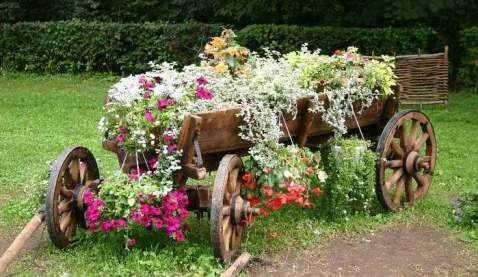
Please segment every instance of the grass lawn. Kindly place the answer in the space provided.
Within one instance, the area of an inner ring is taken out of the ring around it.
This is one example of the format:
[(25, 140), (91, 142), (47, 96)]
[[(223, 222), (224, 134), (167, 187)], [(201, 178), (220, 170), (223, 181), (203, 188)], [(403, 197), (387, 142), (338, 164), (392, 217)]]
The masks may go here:
[[(116, 81), (117, 77), (41, 76), (20, 74), (0, 76), (0, 182), (0, 239), (12, 239), (39, 206), (38, 199), (46, 191), (47, 165), (68, 145), (83, 145), (91, 150), (99, 161), (101, 176), (108, 176), (117, 166), (115, 156), (101, 149), (101, 136), (96, 129), (102, 106), (103, 99), (109, 86)], [(373, 216), (356, 216), (344, 223), (331, 223), (314, 216), (314, 210), (305, 210), (294, 208), (282, 211), (254, 223), (251, 227), (243, 247), (256, 256), (286, 248), (297, 249), (325, 241), (336, 235), (349, 236), (373, 231), (382, 226), (388, 226), (399, 222), (429, 225), (450, 230), (463, 240), (470, 242), (470, 246), (478, 251), (478, 240), (469, 238), (473, 231), (456, 226), (453, 222), (451, 200), (461, 192), (476, 186), (478, 181), (478, 94), (462, 93), (450, 94), (450, 110), (446, 111), (440, 107), (425, 110), (434, 123), (438, 146), (438, 159), (433, 184), (427, 197), (419, 203), (399, 213), (390, 213)], [(42, 240), (47, 240), (40, 251), (29, 251), (10, 267), (9, 273), (21, 271), (21, 275), (59, 275), (66, 273), (70, 276), (97, 276), (126, 275), (144, 276), (159, 275), (215, 275), (227, 266), (213, 259), (209, 238), (209, 223), (207, 219), (198, 220), (191, 218), (191, 230), (186, 243), (175, 243), (161, 236), (146, 235), (139, 239), (139, 246), (127, 254), (122, 251), (124, 238), (111, 235), (104, 237), (87, 237), (72, 249), (58, 250), (48, 241), (46, 230)]]

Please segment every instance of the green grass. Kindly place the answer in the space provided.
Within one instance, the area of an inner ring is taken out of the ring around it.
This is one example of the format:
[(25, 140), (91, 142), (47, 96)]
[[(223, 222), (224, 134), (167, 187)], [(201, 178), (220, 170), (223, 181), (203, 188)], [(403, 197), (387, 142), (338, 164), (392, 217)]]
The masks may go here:
[[(92, 150), (99, 161), (101, 176), (107, 176), (117, 167), (115, 156), (101, 149), (101, 136), (95, 129), (100, 116), (103, 99), (109, 86), (116, 81), (117, 77), (99, 76), (88, 77), (68, 76), (41, 76), (20, 74), (0, 76), (0, 212), (0, 239), (11, 239), (38, 207), (40, 195), (45, 192), (48, 165), (67, 145), (82, 145)], [(354, 216), (348, 222), (336, 223), (328, 222), (314, 216), (317, 211), (294, 208), (282, 211), (255, 222), (250, 228), (243, 248), (258, 256), (285, 248), (297, 249), (326, 241), (335, 236), (354, 236), (398, 223), (409, 223), (429, 225), (449, 229), (471, 245), (474, 249), (478, 249), (478, 242), (468, 240), (472, 231), (460, 227), (453, 223), (451, 200), (461, 192), (476, 186), (478, 177), (478, 149), (476, 145), (478, 134), (478, 94), (457, 93), (450, 96), (450, 110), (446, 111), (440, 107), (425, 110), (434, 123), (438, 145), (438, 162), (431, 191), (423, 201), (399, 213), (380, 214), (375, 216)], [(215, 275), (227, 266), (213, 259), (209, 238), (209, 224), (207, 218), (200, 220), (191, 217), (191, 230), (186, 243), (175, 243), (161, 236), (147, 234), (139, 240), (139, 246), (126, 255), (122, 250), (123, 238), (112, 235), (101, 237), (85, 237), (76, 247), (66, 250), (57, 250), (48, 241), (36, 257), (36, 251), (29, 251), (11, 266), (10, 272), (21, 271), (21, 275), (29, 276), (36, 275), (57, 276), (67, 272), (71, 276), (92, 276), (131, 275), (140, 276), (163, 275)], [(30, 262), (35, 258), (35, 266)]]

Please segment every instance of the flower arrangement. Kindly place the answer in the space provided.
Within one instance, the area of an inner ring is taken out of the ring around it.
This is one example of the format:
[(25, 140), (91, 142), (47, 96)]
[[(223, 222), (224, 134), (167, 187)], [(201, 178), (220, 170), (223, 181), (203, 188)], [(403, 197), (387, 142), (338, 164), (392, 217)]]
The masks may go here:
[[(345, 118), (353, 113), (351, 102), (360, 100), (364, 109), (380, 94), (389, 94), (394, 83), (391, 60), (377, 61), (367, 60), (358, 54), (355, 48), (329, 56), (320, 55), (319, 51), (311, 52), (304, 47), (301, 51), (284, 55), (270, 50), (262, 57), (235, 43), (233, 31), (224, 30), (220, 37), (215, 37), (205, 46), (204, 53), (205, 60), (199, 66), (189, 65), (178, 71), (173, 63), (152, 64), (152, 71), (123, 78), (109, 90), (103, 116), (98, 127), (107, 140), (113, 141), (128, 153), (136, 157), (137, 167), (131, 169), (128, 175), (117, 176), (102, 184), (98, 195), (85, 195), (85, 203), (88, 207), (85, 214), (90, 231), (128, 230), (130, 226), (138, 225), (157, 230), (164, 228), (169, 236), (179, 241), (184, 239), (187, 199), (183, 190), (177, 190), (173, 178), (174, 173), (181, 169), (180, 158), (182, 154), (177, 145), (179, 132), (184, 114), (230, 107), (241, 108), (237, 116), (242, 117), (244, 123), (240, 128), (239, 137), (254, 144), (249, 150), (251, 157), (247, 173), (243, 176), (249, 201), (258, 207), (266, 214), (287, 204), (294, 203), (303, 206), (310, 206), (311, 195), (320, 195), (319, 185), (324, 182), (327, 176), (319, 165), (320, 157), (306, 149), (300, 149), (295, 146), (285, 146), (278, 141), (284, 135), (281, 130), (284, 114), (296, 115), (298, 98), (316, 98), (312, 111), (323, 113), (322, 119), (333, 127), (339, 135), (346, 132)], [(329, 101), (328, 108), (318, 99), (317, 86), (322, 86)], [(145, 166), (139, 166), (139, 161), (143, 161)]]
[[(246, 164), (246, 171), (242, 176), (243, 184), (245, 188), (246, 196), (252, 207), (256, 207), (260, 209), (262, 215), (266, 215), (288, 204), (294, 204), (305, 207), (311, 207), (312, 203), (310, 200), (311, 196), (320, 197), (321, 193), (320, 185), (324, 183), (327, 178), (327, 174), (322, 169), (320, 165), (320, 152), (312, 152), (306, 148), (300, 148), (295, 145), (291, 145), (284, 147), (277, 147), (275, 150), (277, 161), (274, 167), (261, 167), (254, 159), (250, 159)], [(253, 219), (249, 219), (247, 223), (250, 223)]]
[(225, 28), (219, 37), (213, 37), (209, 43), (205, 45), (204, 53), (210, 59), (206, 59), (205, 64), (207, 64), (214, 67), (214, 71), (221, 74), (227, 72), (234, 76), (241, 77), (250, 77), (252, 74), (249, 62), (250, 50), (237, 44), (234, 39), (236, 36), (233, 31)]

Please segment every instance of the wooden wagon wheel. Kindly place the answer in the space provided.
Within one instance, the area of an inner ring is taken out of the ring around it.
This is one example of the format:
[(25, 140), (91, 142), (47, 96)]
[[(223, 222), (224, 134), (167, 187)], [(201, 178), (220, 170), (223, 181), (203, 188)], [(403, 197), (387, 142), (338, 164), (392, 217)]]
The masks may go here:
[(412, 203), (422, 198), (426, 193), (431, 185), (436, 159), (436, 141), (433, 127), (429, 119), (424, 113), (414, 110), (405, 110), (392, 117), (385, 127), (380, 137), (377, 147), (377, 152), (380, 158), (377, 162), (376, 175), (376, 190), (378, 198), (383, 206), (388, 209), (396, 211), (403, 207), (404, 202)]
[(229, 260), (234, 255), (241, 245), (242, 239), (245, 232), (246, 226), (242, 221), (246, 212), (250, 210), (249, 202), (243, 199), (240, 194), (242, 186), (241, 172), (243, 171), (243, 164), (241, 158), (236, 155), (225, 155), (221, 161), (217, 173), (212, 193), (211, 212), (211, 238), (213, 250), (215, 257), (225, 260)]
[(51, 173), (48, 184), (48, 189), (46, 199), (46, 219), (48, 232), (51, 239), (56, 247), (63, 248), (69, 245), (74, 239), (76, 232), (78, 226), (84, 226), (84, 219), (82, 207), (82, 196), (84, 189), (98, 182), (99, 176), (99, 172), (95, 158), (90, 151), (86, 148), (79, 146), (65, 149), (58, 157), (52, 165), (51, 169)]

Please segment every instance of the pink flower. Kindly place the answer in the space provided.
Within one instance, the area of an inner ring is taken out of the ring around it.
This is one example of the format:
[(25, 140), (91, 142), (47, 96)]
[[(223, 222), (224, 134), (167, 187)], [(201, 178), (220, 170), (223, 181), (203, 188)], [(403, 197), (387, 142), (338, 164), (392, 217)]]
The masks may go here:
[(125, 135), (121, 133), (122, 134), (119, 134), (117, 135), (115, 140), (117, 141), (115, 142), (120, 142), (124, 141)]
[(157, 156), (152, 156), (148, 158), (148, 165), (150, 169), (151, 170), (152, 170), (156, 169), (157, 165)]
[(144, 116), (146, 120), (150, 122), (154, 122), (155, 120), (155, 118), (153, 114), (149, 111), (147, 111)]
[(128, 238), (127, 243), (128, 246), (130, 247), (134, 247), (137, 243), (135, 239), (133, 238)]
[(90, 191), (88, 190), (84, 192), (83, 197), (83, 203), (88, 205), (89, 204), (93, 201), (93, 193)]
[(170, 99), (160, 99), (162, 100), (158, 100), (157, 106), (158, 110), (161, 110), (175, 103), (174, 100)]
[(137, 169), (132, 169), (128, 175), (129, 179), (133, 181), (139, 180), (137, 179), (146, 172), (144, 171), (146, 170), (144, 170), (140, 168), (139, 171), (139, 173)]
[(174, 139), (173, 133), (169, 131), (168, 131), (163, 134), (163, 138), (165, 142), (172, 142)]
[(146, 79), (146, 78), (144, 75), (140, 77), (139, 82), (142, 87), (147, 90), (151, 90), (154, 89), (155, 85), (155, 83)]
[(168, 150), (169, 152), (173, 152), (177, 150), (177, 145), (173, 143), (168, 145)]
[(214, 96), (211, 92), (207, 91), (203, 86), (198, 86), (196, 89), (196, 96), (200, 99), (205, 99), (209, 100), (213, 98)]
[(151, 97), (151, 93), (148, 91), (144, 93), (143, 98), (144, 99), (150, 99)]
[(348, 60), (353, 60), (354, 56), (353, 54), (349, 53), (347, 53), (345, 59)]
[(185, 241), (185, 237), (183, 233), (180, 231), (176, 231), (175, 233), (175, 237), (177, 241)]
[(156, 229), (160, 230), (163, 226), (163, 221), (159, 219), (155, 219), (157, 220), (154, 220), (154, 225), (156, 228)]
[(197, 81), (198, 85), (201, 86), (207, 85), (209, 82), (204, 78), (206, 77), (202, 76), (198, 78)]
[(123, 134), (127, 132), (127, 130), (126, 126), (122, 125), (120, 126), (119, 127), (119, 132)]

